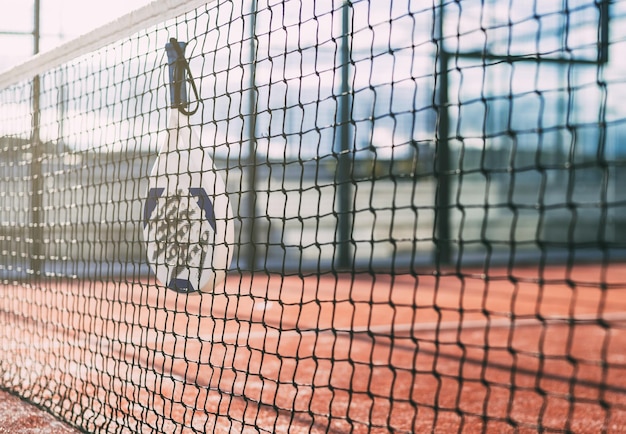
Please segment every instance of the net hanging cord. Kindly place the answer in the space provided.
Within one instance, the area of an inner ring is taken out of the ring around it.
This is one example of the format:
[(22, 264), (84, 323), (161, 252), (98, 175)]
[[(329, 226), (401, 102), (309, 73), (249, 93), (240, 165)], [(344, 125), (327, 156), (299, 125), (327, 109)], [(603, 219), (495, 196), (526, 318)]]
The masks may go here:
[[(199, 95), (191, 70), (184, 54), (185, 43), (179, 42), (174, 38), (170, 38), (170, 43), (167, 50), (169, 59), (171, 94), (171, 107), (179, 110), (183, 115), (190, 116), (196, 113), (199, 107)], [(187, 99), (187, 95), (185, 83), (189, 81), (196, 103), (195, 107), (191, 110), (185, 109), (191, 104)], [(173, 49), (173, 53), (169, 48)]]

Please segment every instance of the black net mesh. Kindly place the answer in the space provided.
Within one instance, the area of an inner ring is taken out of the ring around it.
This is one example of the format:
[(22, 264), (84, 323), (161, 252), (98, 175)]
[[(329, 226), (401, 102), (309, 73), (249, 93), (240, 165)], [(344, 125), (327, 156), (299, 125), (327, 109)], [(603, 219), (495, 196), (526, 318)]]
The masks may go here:
[[(66, 57), (34, 72), (0, 76), (0, 368), (0, 386), (87, 432), (500, 432), (535, 431), (580, 432), (621, 431), (626, 425), (626, 112), (626, 74), (623, 62), (625, 3), (619, 0), (307, 1), (215, 1), (70, 58), (62, 53), (80, 42), (56, 50)], [(172, 38), (185, 43), (183, 88), (196, 112), (188, 116), (171, 107), (169, 65), (165, 47)], [(158, 157), (181, 163), (159, 175), (165, 188), (149, 179)], [(169, 188), (185, 176), (207, 183), (205, 190)], [(210, 235), (197, 241), (187, 237), (194, 224)], [(201, 150), (161, 149), (168, 142)], [(155, 236), (150, 222), (166, 223)]]

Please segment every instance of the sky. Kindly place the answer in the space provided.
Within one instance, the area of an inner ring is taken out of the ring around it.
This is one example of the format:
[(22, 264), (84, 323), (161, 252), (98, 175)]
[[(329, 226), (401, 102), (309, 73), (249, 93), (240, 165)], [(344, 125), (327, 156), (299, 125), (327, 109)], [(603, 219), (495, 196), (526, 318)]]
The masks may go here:
[[(52, 48), (62, 42), (73, 38), (105, 24), (124, 14), (148, 4), (151, 0), (115, 0), (97, 1), (75, 0), (40, 0), (41, 10), (40, 16), (41, 36), (40, 47), (41, 51)], [(0, 8), (3, 12), (0, 16), (0, 69), (6, 69), (12, 65), (24, 60), (33, 54), (34, 6), (34, 0), (0, 0)]]

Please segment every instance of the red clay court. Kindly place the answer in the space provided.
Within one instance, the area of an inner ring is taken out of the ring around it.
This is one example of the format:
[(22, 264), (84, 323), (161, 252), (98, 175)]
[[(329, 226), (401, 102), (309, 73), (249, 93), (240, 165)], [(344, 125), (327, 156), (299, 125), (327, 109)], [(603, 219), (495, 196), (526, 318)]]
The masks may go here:
[(324, 275), (320, 276), (230, 275), (224, 292), (212, 295), (180, 295), (151, 285), (57, 280), (3, 286), (0, 300), (4, 327), (0, 337), (2, 382), (39, 405), (91, 431), (232, 432), (431, 432), (533, 432), (537, 430), (584, 432), (621, 432), (626, 426), (626, 265), (618, 263), (603, 267), (596, 266), (496, 269), (417, 275)]

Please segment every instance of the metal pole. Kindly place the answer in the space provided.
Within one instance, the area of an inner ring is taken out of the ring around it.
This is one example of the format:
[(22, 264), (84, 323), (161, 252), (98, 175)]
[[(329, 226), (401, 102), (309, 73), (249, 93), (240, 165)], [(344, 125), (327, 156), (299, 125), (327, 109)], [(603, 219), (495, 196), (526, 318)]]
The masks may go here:
[(342, 9), (342, 29), (340, 59), (341, 77), (341, 88), (339, 102), (339, 117), (338, 122), (339, 130), (340, 150), (338, 158), (337, 183), (337, 205), (338, 225), (336, 242), (338, 247), (337, 268), (348, 269), (352, 267), (351, 237), (352, 225), (352, 207), (351, 160), (350, 146), (351, 142), (350, 120), (351, 99), (349, 78), (350, 80), (350, 0), (345, 0)]
[[(32, 244), (30, 263), (31, 269), (34, 275), (38, 276), (42, 275), (43, 257), (43, 184), (42, 159), (43, 151), (40, 136), (40, 78), (38, 74), (33, 78), (32, 111), (32, 126), (31, 145), (32, 149), (31, 172), (31, 203), (30, 240)], [(34, 54), (39, 53), (40, 33), (40, 0), (35, 0), (34, 5), (34, 21), (33, 42)]]
[(435, 216), (436, 222), (436, 262), (446, 264), (450, 263), (452, 258), (450, 231), (450, 157), (448, 137), (449, 133), (448, 92), (448, 70), (449, 56), (445, 49), (443, 37), (444, 15), (444, 1), (442, 0), (440, 6), (438, 27), (439, 39), (439, 58), (438, 109), (439, 119), (437, 133), (436, 166), (436, 173), (437, 187), (435, 200), (436, 204)]
[(600, 20), (598, 56), (598, 64), (604, 64), (608, 63), (609, 57), (609, 43), (610, 35), (609, 31), (610, 11), (610, 0), (601, 0), (600, 5), (599, 3)]
[(248, 129), (248, 156), (247, 165), (248, 165), (246, 210), (249, 221), (248, 231), (242, 231), (247, 234), (242, 244), (247, 244), (247, 249), (244, 255), (246, 264), (250, 271), (254, 270), (256, 262), (255, 226), (256, 216), (256, 205), (257, 197), (256, 193), (257, 173), (256, 146), (256, 114), (257, 106), (256, 73), (256, 0), (251, 0), (250, 3), (250, 73), (248, 99), (249, 120)]

